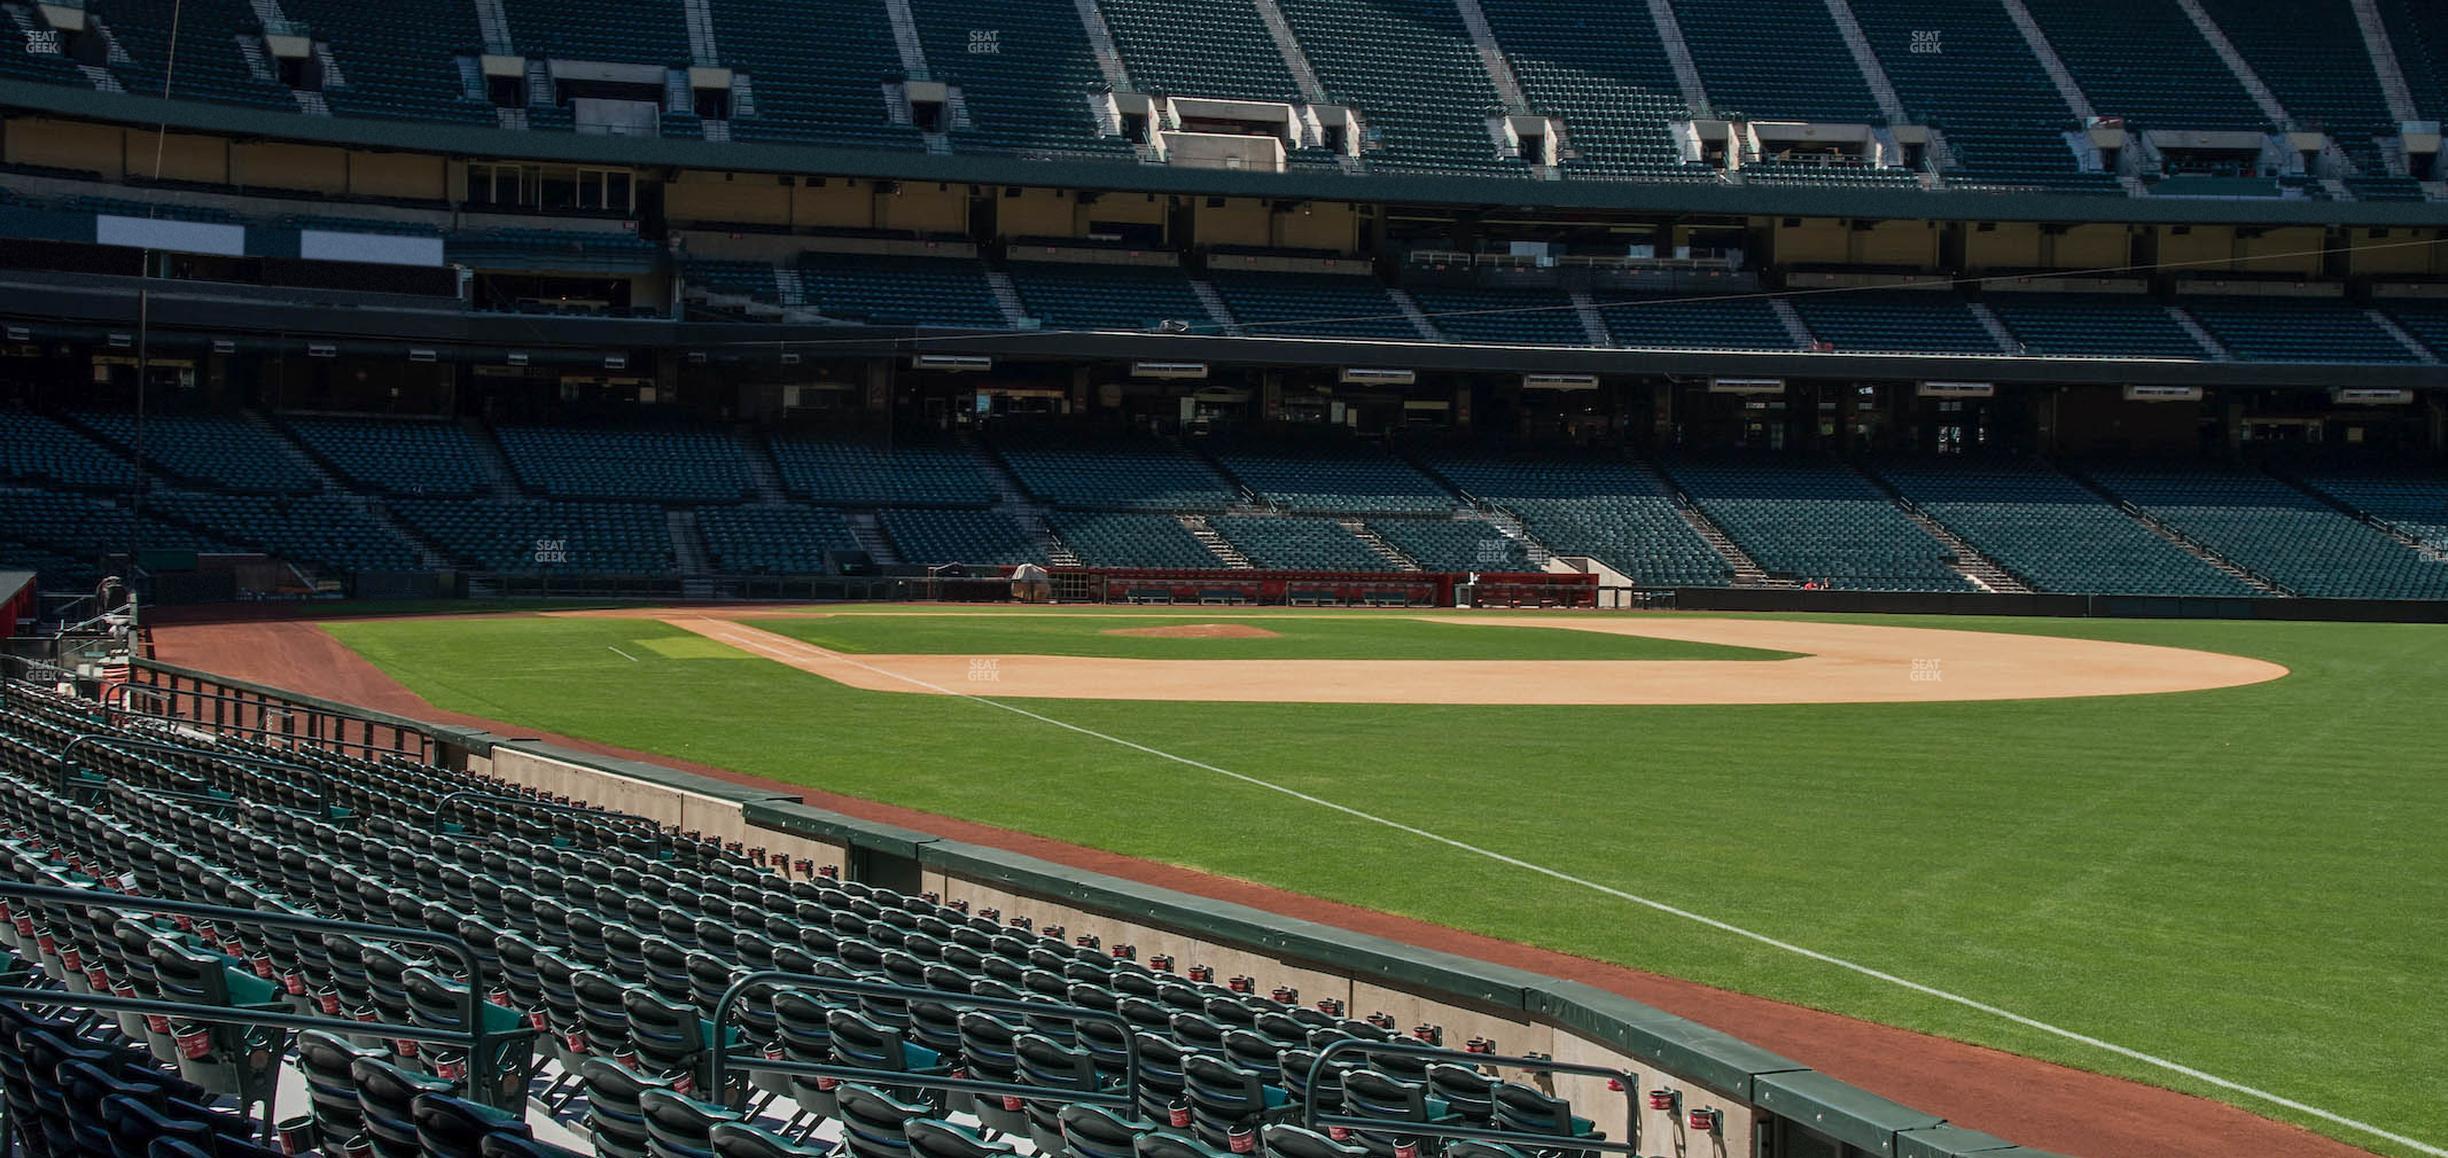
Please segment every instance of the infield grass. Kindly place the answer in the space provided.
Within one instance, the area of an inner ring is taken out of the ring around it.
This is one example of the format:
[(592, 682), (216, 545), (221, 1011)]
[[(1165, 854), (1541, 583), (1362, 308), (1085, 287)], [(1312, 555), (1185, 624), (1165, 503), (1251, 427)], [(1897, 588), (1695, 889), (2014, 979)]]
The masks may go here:
[[(1698, 707), (1420, 707), (1028, 701), (1032, 711), (1279, 784), (1846, 958), (2441, 1145), (2448, 1132), (2448, 758), (2442, 755), (2448, 628), (2404, 625), (1846, 618), (1850, 621), (2081, 636), (2237, 653), (2284, 663), (2294, 674), (2265, 684), (2186, 694), (2018, 702)], [(1287, 797), (961, 699), (857, 691), (762, 660), (707, 651), (653, 621), (508, 616), (483, 620), (333, 622), (326, 628), (439, 706), (1221, 873), (1555, 949), (2194, 1091), (2392, 1154), (2403, 1149), (2114, 1055)], [(932, 627), (879, 615), (854, 642), (917, 651)]]
[[(753, 620), (752, 625), (831, 650), (857, 654), (1059, 655), (1149, 659), (1414, 660), (1773, 660), (1794, 658), (1794, 653), (1564, 629), (1542, 630), (1362, 614), (1227, 614), (1216, 616), (1177, 614), (1043, 615), (1039, 614), (851, 615)], [(1158, 637), (1115, 633), (1148, 629), (1193, 629), (1212, 625), (1254, 628), (1274, 634), (1264, 637)]]

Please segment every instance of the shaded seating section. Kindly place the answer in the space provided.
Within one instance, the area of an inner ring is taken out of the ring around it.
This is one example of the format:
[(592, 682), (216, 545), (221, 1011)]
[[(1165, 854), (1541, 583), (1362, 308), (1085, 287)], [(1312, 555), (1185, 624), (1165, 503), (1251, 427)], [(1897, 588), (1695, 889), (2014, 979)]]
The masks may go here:
[(90, 561), (105, 555), (122, 555), (145, 549), (229, 554), (233, 546), (204, 532), (166, 522), (151, 513), (140, 517), (128, 508), (97, 498), (45, 492), (0, 490), (0, 537), (76, 559)]
[(1408, 463), (1376, 444), (1329, 437), (1262, 442), (1218, 442), (1210, 451), (1239, 481), (1268, 501), (1291, 511), (1307, 513), (1450, 512), (1456, 504), (1454, 496)]
[(1907, 110), (1916, 118), (1940, 127), (1957, 164), (1946, 172), (1949, 186), (2010, 186), (2104, 193), (2118, 192), (2114, 173), (2081, 171), (2065, 134), (2076, 127), (2074, 115), (2001, 5), (1958, 4), (1945, 0), (1860, 0), (1851, 7), (1882, 67)]
[(2302, 479), (2326, 495), (2427, 545), (2434, 551), (2448, 551), (2448, 476), (2410, 470), (2349, 470), (2325, 469), (2303, 472)]
[(2448, 356), (2448, 301), (2414, 300), (2384, 300), (2379, 304), (2389, 317), (2438, 356)]
[(1213, 332), (1214, 324), (1180, 268), (1115, 265), (1072, 265), (1038, 262), (1012, 262), (1007, 271), (1030, 316), (1052, 329), (1150, 330), (1168, 321), (1186, 322), (1194, 331)]
[(705, 508), (697, 512), (697, 524), (711, 562), (718, 571), (733, 574), (812, 575), (827, 573), (825, 552), (861, 549), (845, 517), (835, 510), (794, 506), (749, 505)]
[(1794, 157), (1790, 158), (1770, 158), (1747, 163), (1738, 171), (1745, 184), (1770, 184), (1863, 189), (1881, 188), (1898, 190), (1919, 188), (1920, 179), (1916, 171), (1886, 166), (1872, 166), (1848, 159), (1831, 158)]
[(2207, 468), (2104, 466), (2089, 470), (2091, 477), (2193, 541), (2298, 594), (2318, 597), (2448, 599), (2448, 559), (2427, 557), (2383, 532), (2263, 473)]
[(1975, 587), (1949, 566), (1945, 548), (1913, 522), (1870, 482), (1841, 463), (1784, 457), (1729, 455), (1679, 458), (1666, 464), (1674, 479), (1708, 517), (1767, 571), (1844, 590), (1969, 591)]
[(2251, 595), (2252, 588), (2159, 536), (2078, 483), (2046, 465), (2022, 461), (1897, 459), (1880, 463), (1877, 471), (1920, 509), (2040, 592), (2224, 596)]
[[(844, 0), (826, 5), (820, 35), (811, 35), (806, 6), (794, 0), (711, 0), (709, 11), (724, 64), (742, 71), (751, 83), (743, 89), (735, 82), (730, 132), (737, 140), (811, 142), (912, 149), (922, 147), (916, 129), (909, 124), (892, 124), (883, 86), (903, 73), (885, 6), (880, 0)], [(741, 92), (753, 92), (754, 115), (743, 115)]]
[(1246, 0), (1101, 0), (1100, 8), (1134, 83), (1146, 90), (1191, 97), (1278, 101), (1298, 99), (1298, 86), (1254, 5)]
[(663, 428), (615, 426), (589, 427), (501, 426), (496, 429), (503, 450), (522, 485), (556, 498), (609, 498), (672, 502), (719, 502), (739, 500), (753, 489), (749, 469), (740, 444), (730, 434), (678, 424)]
[(1564, 144), (1571, 152), (1560, 165), (1569, 174), (1715, 182), (1718, 178), (1713, 167), (1683, 162), (1669, 124), (1689, 115), (1671, 62), (1647, 7), (1610, 0), (1482, 0), (1482, 8), (1533, 108), (1564, 121)]
[(1226, 564), (1180, 524), (1178, 519), (1166, 515), (1117, 512), (1055, 511), (1047, 518), (1055, 534), (1086, 566), (1204, 569), (1221, 568)]
[(931, 440), (831, 438), (777, 434), (768, 442), (784, 486), (791, 494), (819, 503), (839, 505), (987, 506), (996, 495), (993, 486), (972, 451), (956, 444)]
[(814, 253), (801, 255), (798, 265), (807, 304), (830, 318), (876, 324), (998, 329), (1008, 326), (987, 282), (984, 265), (974, 259), (859, 256)]
[[(1104, 83), (1076, 8), (1057, 4), (1009, 4), (994, 0), (923, 0), (910, 6), (934, 79), (960, 87), (969, 123), (951, 125), (956, 150), (1035, 154), (1065, 154), (1122, 159), (1133, 157), (1132, 148), (1120, 138), (1101, 138), (1085, 97)], [(991, 40), (979, 41), (972, 34), (993, 32)]]
[(2381, 15), (2411, 97), (2427, 119), (2439, 119), (2448, 113), (2448, 51), (2448, 9), (2427, 0), (2377, 0), (2376, 9)]
[(781, 305), (780, 289), (777, 279), (778, 266), (765, 262), (696, 258), (692, 257), (681, 260), (680, 275), (687, 287), (715, 294), (750, 298), (771, 305)]
[(483, 570), (509, 573), (635, 576), (672, 574), (677, 570), (668, 523), (662, 510), (642, 504), (479, 499), (456, 501), (402, 498), (388, 504), (403, 521), (455, 559)]
[(1234, 486), (1207, 464), (1172, 441), (1137, 435), (1086, 436), (1066, 431), (1016, 431), (996, 434), (992, 446), (1030, 495), (1064, 507), (1192, 512), (1219, 510), (1240, 498)]
[(335, 115), (491, 125), (499, 122), (493, 105), (470, 95), (453, 55), (478, 52), (483, 45), (473, 6), (443, 3), (357, 3), (352, 0), (285, 0), (283, 10), (328, 45), (346, 83), (334, 85), (327, 76), (322, 98)]
[(1528, 174), (1528, 166), (1515, 157), (1500, 157), (1484, 121), (1503, 104), (1478, 57), (1457, 7), (1431, 4), (1386, 5), (1375, 0), (1278, 0), (1278, 4), (1331, 99), (1361, 108), (1381, 147), (1364, 154), (1371, 170), (1447, 170), (1487, 175)]
[(1037, 537), (1004, 511), (918, 508), (885, 510), (878, 514), (883, 529), (905, 561), (923, 564), (1009, 565), (1046, 562), (1045, 552)]
[(2244, 0), (2200, 0), (2204, 10), (2295, 121), (2324, 130), (2366, 177), (2385, 179), (2388, 171), (2376, 138), (2397, 134), (2398, 125), (2388, 108), (2350, 0), (2303, 0), (2276, 6)]
[(105, 448), (80, 432), (46, 416), (20, 409), (0, 409), (0, 479), (51, 484), (75, 489), (130, 490), (140, 485), (140, 473), (130, 460)]
[(89, 590), (101, 577), (101, 569), (88, 559), (0, 538), (0, 570), (26, 570), (36, 573), (38, 590)]
[(1867, 292), (1800, 293), (1791, 300), (1812, 332), (1840, 352), (1881, 352), (1997, 354), (1998, 345), (1960, 297), (1952, 293), (1933, 291)]
[(2028, 6), (2036, 22), (2091, 104), (2103, 115), (2123, 116), (2134, 128), (2265, 131), (2272, 127), (2236, 78), (2176, 3), (2133, 3), (2128, 0), (2049, 0)]
[(692, 62), (682, 7), (658, 0), (614, 0), (577, 7), (550, 0), (501, 0), (512, 44), (527, 56), (685, 67)]
[(1674, 11), (1711, 102), (1721, 116), (1739, 112), (1755, 119), (1874, 123), (1883, 117), (1825, 5), (1817, 0), (1677, 0)]
[(1209, 520), (1210, 526), (1261, 570), (1394, 571), (1398, 567), (1337, 522), (1329, 518), (1290, 516), (1216, 516)]
[(1517, 540), (1507, 537), (1484, 520), (1382, 517), (1369, 520), (1368, 527), (1427, 571), (1529, 571), (1528, 553)]
[(1537, 541), (1556, 554), (1590, 557), (1641, 584), (1663, 586), (1726, 586), (1732, 581), (1728, 564), (1684, 519), (1671, 499), (1650, 476), (1622, 461), (1599, 457), (1549, 456), (1444, 456), (1431, 461), (1438, 474), (1468, 495), (1513, 513)]
[(342, 477), (355, 484), (393, 494), (448, 496), (477, 494), (488, 487), (473, 435), (457, 423), (438, 420), (397, 420), (287, 416), (280, 421), (287, 430)]
[(2418, 358), (2373, 321), (2362, 308), (2337, 299), (2276, 297), (2187, 297), (2179, 302), (2237, 358), (2254, 361), (2313, 362), (2410, 363)]
[(160, 491), (146, 496), (147, 507), (168, 519), (201, 528), (217, 540), (254, 548), (290, 561), (341, 572), (399, 572), (420, 568), (422, 553), (366, 511), (360, 500), (329, 494), (283, 497)]
[(1984, 302), (2023, 345), (2023, 353), (2034, 356), (2089, 357), (2141, 357), (2201, 360), (2208, 354), (2156, 301), (2141, 295), (2030, 293), (1991, 293)]
[[(317, 489), (316, 480), (276, 435), (239, 417), (153, 414), (142, 420), (144, 456), (161, 470), (180, 479), (235, 491), (266, 494), (303, 493)], [(133, 455), (140, 425), (134, 413), (117, 411), (78, 412), (73, 419)]]
[(454, 232), (445, 236), (445, 257), (449, 263), (484, 269), (532, 270), (577, 273), (638, 274), (652, 270), (658, 253), (657, 245), (626, 231), (594, 229), (559, 229), (535, 227), (498, 227)]
[(1251, 337), (1343, 337), (1422, 341), (1419, 331), (1401, 313), (1396, 303), (1373, 278), (1345, 275), (1324, 276), (1294, 273), (1215, 271), (1210, 279), (1245, 334)]
[(1594, 293), (1599, 313), (1615, 346), (1628, 348), (1794, 350), (1803, 345), (1788, 332), (1767, 300), (1759, 298), (1695, 297), (1601, 289)]
[(255, 23), (245, 0), (99, 0), (91, 9), (125, 53), (128, 62), (111, 64), (111, 71), (128, 91), (160, 97), (166, 89), (174, 97), (295, 112), (298, 107), (288, 88), (275, 79), (255, 74), (244, 57), (233, 34)]
[(1440, 332), (1452, 341), (1471, 343), (1585, 346), (1592, 344), (1568, 295), (1554, 290), (1501, 290), (1458, 288), (1414, 288), (1410, 294)]

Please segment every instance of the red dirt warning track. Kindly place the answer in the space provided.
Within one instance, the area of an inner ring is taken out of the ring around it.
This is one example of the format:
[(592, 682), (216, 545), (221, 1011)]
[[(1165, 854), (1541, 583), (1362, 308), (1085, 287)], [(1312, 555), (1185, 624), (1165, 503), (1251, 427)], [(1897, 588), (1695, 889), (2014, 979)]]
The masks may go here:
[(1591, 984), (1719, 1029), (1845, 1081), (1965, 1126), (2039, 1148), (2092, 1158), (2255, 1155), (2259, 1158), (2350, 1158), (2367, 1152), (2218, 1102), (1967, 1044), (1518, 944), (1362, 908), (985, 825), (817, 791), (651, 753), (624, 749), (436, 708), (310, 622), (268, 621), (155, 627), (157, 659), (428, 721), (483, 728), (504, 736), (543, 739), (594, 753), (650, 761), (735, 783), (801, 796), (811, 805), (1180, 891), (1259, 908), (1380, 937)]

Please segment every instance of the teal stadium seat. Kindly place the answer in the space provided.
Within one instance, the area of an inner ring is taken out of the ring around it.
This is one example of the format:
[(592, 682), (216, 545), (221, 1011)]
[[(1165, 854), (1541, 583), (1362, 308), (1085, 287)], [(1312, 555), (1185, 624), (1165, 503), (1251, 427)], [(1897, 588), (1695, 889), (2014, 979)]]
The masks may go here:
[(1287, 510), (1304, 513), (1447, 513), (1457, 504), (1454, 496), (1408, 463), (1372, 443), (1324, 437), (1241, 443), (1218, 440), (1209, 448), (1228, 471), (1252, 491)]
[(441, 420), (398, 420), (286, 416), (280, 421), (288, 431), (343, 478), (359, 485), (391, 494), (448, 496), (479, 494), (488, 485), (473, 436), (457, 423)]
[(1430, 460), (1438, 475), (1465, 494), (1515, 515), (1538, 542), (1556, 554), (1591, 557), (1639, 584), (1662, 586), (1727, 587), (1733, 577), (1723, 558), (1687, 524), (1671, 499), (1649, 475), (1616, 458), (1546, 455), (1512, 457), (1453, 455)]
[(2255, 592), (2247, 585), (2162, 538), (2075, 481), (2044, 465), (2020, 461), (1899, 459), (1880, 463), (1877, 472), (1915, 505), (2036, 590), (2052, 592), (2194, 596), (2247, 596)]
[(1165, 515), (1099, 511), (1057, 511), (1048, 520), (1057, 538), (1088, 566), (1184, 569), (1220, 569), (1226, 564), (1173, 517)]
[(2298, 594), (2317, 597), (2420, 599), (2448, 599), (2448, 558), (2425, 554), (2265, 473), (2200, 468), (2119, 466), (2091, 468), (2090, 476), (2192, 540)]
[(500, 426), (496, 431), (505, 454), (522, 485), (554, 498), (719, 502), (739, 501), (752, 490), (749, 468), (740, 444), (727, 433), (675, 424), (667, 428), (614, 426), (590, 427)]
[(1374, 147), (1363, 154), (1372, 171), (1453, 171), (1486, 176), (1529, 175), (1528, 166), (1516, 157), (1500, 156), (1484, 122), (1503, 105), (1474, 49), (1458, 9), (1446, 4), (1388, 4), (1378, 0), (1277, 0), (1279, 6), (1331, 98), (1365, 109)]
[(756, 575), (818, 575), (827, 573), (826, 552), (861, 550), (846, 517), (832, 509), (791, 506), (750, 505), (702, 508), (697, 514), (697, 525), (712, 565), (722, 573)]
[(992, 503), (996, 490), (973, 453), (955, 444), (925, 439), (867, 439), (776, 434), (768, 442), (785, 488), (792, 494), (820, 504), (843, 506), (873, 505), (983, 507)]
[(1728, 454), (1676, 458), (1667, 465), (1673, 477), (1701, 510), (1768, 572), (1821, 583), (1833, 589), (1943, 592), (1974, 591), (1972, 584), (1950, 566), (1945, 548), (1895, 506), (1891, 499), (1854, 471), (1835, 462), (1755, 455)]
[(998, 566), (1047, 562), (1044, 550), (1037, 537), (1005, 511), (917, 508), (883, 510), (879, 516), (883, 530), (905, 561), (922, 564), (962, 564)]
[(1216, 516), (1209, 520), (1210, 526), (1260, 569), (1363, 572), (1399, 570), (1396, 566), (1332, 518), (1289, 516)]
[(1176, 443), (1145, 436), (1095, 436), (1066, 431), (997, 433), (993, 449), (1031, 495), (1055, 505), (1076, 508), (1194, 512), (1220, 510), (1240, 497), (1232, 484)]

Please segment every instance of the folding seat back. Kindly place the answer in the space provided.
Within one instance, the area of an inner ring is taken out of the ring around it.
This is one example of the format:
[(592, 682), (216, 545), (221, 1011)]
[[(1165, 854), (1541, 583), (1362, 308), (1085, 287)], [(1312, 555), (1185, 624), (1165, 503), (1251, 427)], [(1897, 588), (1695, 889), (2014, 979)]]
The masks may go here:
[(487, 1140), (501, 1136), (532, 1138), (530, 1127), (512, 1113), (476, 1102), (437, 1093), (420, 1094), (413, 1103), (411, 1116), (421, 1150), (427, 1158), (482, 1158)]
[(363, 1135), (379, 1158), (416, 1158), (422, 1151), (414, 1114), (415, 1100), (424, 1094), (449, 1094), (449, 1084), (442, 1079), (406, 1070), (379, 1058), (361, 1058), (352, 1063), (352, 1076), (358, 1089)]
[(1057, 1107), (1057, 1119), (1060, 1126), (1064, 1150), (1075, 1158), (1135, 1158), (1135, 1142), (1140, 1135), (1158, 1129), (1154, 1123), (1124, 1117), (1105, 1107), (1083, 1103), (1069, 1103)]
[(1499, 1082), (1493, 1086), (1493, 1118), (1496, 1128), (1528, 1134), (1560, 1138), (1603, 1137), (1589, 1120), (1573, 1117), (1569, 1102), (1516, 1082)]
[(1480, 1127), (1488, 1125), (1494, 1116), (1494, 1090), (1497, 1080), (1471, 1067), (1450, 1063), (1437, 1063), (1429, 1066), (1426, 1071), (1427, 1087), (1430, 1094), (1446, 1103), (1449, 1112), (1469, 1125)]
[(647, 1090), (671, 1091), (674, 1085), (669, 1079), (650, 1077), (608, 1057), (593, 1057), (579, 1067), (588, 1105), (586, 1124), (599, 1154), (606, 1158), (649, 1158), (650, 1132), (645, 1122), (642, 1098)]
[(1360, 1146), (1336, 1141), (1324, 1134), (1285, 1122), (1266, 1125), (1260, 1132), (1264, 1151), (1273, 1158), (1367, 1158), (1367, 1151)]
[(382, 1060), (388, 1056), (383, 1050), (358, 1046), (335, 1034), (321, 1030), (303, 1030), (297, 1036), (299, 1067), (306, 1086), (316, 1133), (328, 1144), (336, 1145), (357, 1136), (364, 1130), (360, 1098), (353, 1066), (360, 1060)]
[[(237, 1096), (245, 1106), (269, 1099), (279, 1063), (287, 1050), (287, 1033), (271, 1027), (225, 1024), (171, 1022), (181, 1076), (218, 1094)], [(149, 954), (163, 999), (238, 1010), (287, 1012), (286, 1002), (276, 1000), (272, 984), (249, 971), (241, 973), (221, 954), (188, 949), (167, 937), (153, 941)]]
[(649, 936), (641, 940), (639, 951), (643, 959), (647, 984), (658, 994), (670, 1001), (687, 1002), (694, 1000), (693, 981), (689, 965), (691, 950), (668, 937)]
[(904, 1100), (875, 1087), (847, 1082), (838, 1091), (844, 1145), (851, 1158), (909, 1158), (911, 1150), (907, 1135), (908, 1123), (933, 1116), (932, 1107), (922, 1102)]
[(709, 1140), (715, 1158), (826, 1158), (836, 1153), (831, 1146), (822, 1144), (797, 1144), (763, 1128), (741, 1124), (725, 1123), (714, 1126), (710, 1132)]
[[(1193, 1132), (1203, 1143), (1231, 1150), (1235, 1135), (1252, 1136), (1269, 1108), (1268, 1092), (1259, 1074), (1210, 1055), (1196, 1054), (1184, 1057), (1183, 1070), (1187, 1098), (1191, 1107)], [(1274, 1099), (1278, 1105), (1283, 1101), (1279, 1090)]]
[(625, 998), (630, 988), (615, 977), (589, 969), (583, 969), (572, 975), (572, 987), (576, 1000), (579, 1026), (577, 1036), (565, 1040), (565, 1052), (576, 1057), (614, 1056), (628, 1052), (630, 1027)]
[(118, 1094), (104, 1098), (99, 1107), (99, 1117), (108, 1138), (109, 1154), (114, 1158), (146, 1158), (156, 1143), (183, 1143), (193, 1146), (207, 1156), (213, 1153), (215, 1133), (202, 1121), (171, 1116), (130, 1095)]
[(1229, 1158), (1229, 1155), (1182, 1136), (1159, 1131), (1153, 1131), (1139, 1135), (1134, 1142), (1135, 1158)]
[[(913, 1158), (1014, 1158), (1019, 1152), (1008, 1143), (986, 1141), (970, 1130), (952, 1123), (936, 1119), (921, 1119), (907, 1123), (905, 1133)], [(1040, 1150), (1039, 1154), (1055, 1154), (1057, 1150)]]
[[(1023, 1032), (1013, 1040), (1020, 1084), (1052, 1090), (1094, 1092), (1099, 1086), (1094, 1064), (1086, 1051), (1068, 1047), (1041, 1035)], [(1062, 1139), (1058, 1101), (1027, 1099), (1022, 1104), (1030, 1137), (1041, 1153), (1060, 1150)]]
[[(471, 1097), (487, 1105), (507, 1108), (523, 1104), (533, 1068), (533, 1033), (528, 1021), (515, 1010), (481, 1000), (475, 1005), (481, 1027), (489, 1034), (501, 1034), (488, 1045), (489, 1089), (466, 1090)], [(470, 994), (467, 986), (426, 969), (411, 969), (403, 979), (410, 1000), (413, 1023), (422, 1028), (462, 1032), (466, 1029), (465, 1010)], [(465, 1089), (469, 1076), (468, 1053), (463, 1047), (426, 1043), (416, 1052), (421, 1065), (428, 1071)]]
[(710, 1071), (709, 1029), (693, 1005), (672, 1000), (645, 988), (626, 989), (622, 999), (629, 1026), (630, 1044), (640, 1069), (646, 1073), (675, 1077), (675, 1089), (684, 1094), (703, 1088)]
[(649, 1139), (649, 1152), (652, 1158), (712, 1158), (711, 1132), (716, 1126), (724, 1124), (744, 1124), (747, 1119), (743, 1112), (720, 1105), (695, 1100), (670, 1090), (652, 1089), (641, 1092), (640, 1105)]

